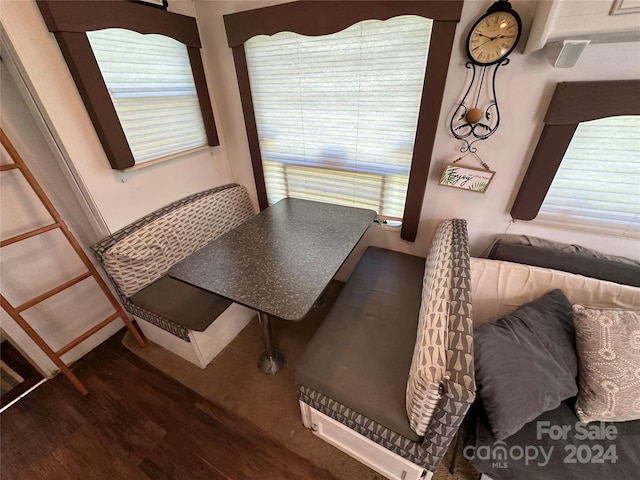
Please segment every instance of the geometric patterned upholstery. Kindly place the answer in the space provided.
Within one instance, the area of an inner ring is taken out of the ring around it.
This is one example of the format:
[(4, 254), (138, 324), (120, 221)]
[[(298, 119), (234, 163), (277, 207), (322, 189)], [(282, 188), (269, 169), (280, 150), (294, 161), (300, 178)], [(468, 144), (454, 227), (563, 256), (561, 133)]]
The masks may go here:
[[(427, 442), (441, 443), (443, 437), (452, 440), (458, 426), (475, 397), (475, 385), (473, 355), (473, 326), (471, 316), (470, 265), (466, 221), (459, 219), (442, 221), (436, 231), (426, 261), (423, 282), (423, 294), (414, 353), (407, 383), (406, 406), (411, 428)], [(447, 443), (439, 446), (443, 456), (449, 443)]]
[(385, 448), (408, 460), (433, 472), (438, 468), (475, 397), (470, 282), (470, 264), (466, 221), (456, 219), (442, 222), (437, 229), (426, 260), (423, 282), (423, 296), (413, 360), (407, 384), (407, 414), (411, 428), (423, 438), (419, 441), (411, 440), (389, 429), (383, 425), (307, 386), (298, 385), (298, 398), (308, 405)]
[(239, 186), (215, 192), (180, 206), (151, 221), (127, 236), (103, 253), (103, 267), (117, 283), (124, 294), (129, 297), (166, 274), (170, 268), (193, 252), (203, 247), (210, 241), (244, 222), (254, 214), (249, 198), (244, 187)]
[(131, 296), (161, 277), (176, 263), (217, 237), (239, 225), (255, 214), (245, 186), (228, 184), (191, 195), (155, 211), (110, 235), (91, 247), (113, 284), (126, 310), (189, 342), (187, 329), (165, 318), (137, 306), (128, 300)]
[[(443, 456), (442, 452), (443, 448), (445, 452), (450, 442), (444, 437), (438, 437), (433, 441), (415, 441), (407, 438), (393, 431), (373, 420), (307, 386), (298, 385), (298, 398), (312, 408), (324, 414), (381, 446), (419, 466), (431, 471), (435, 471), (441, 462)], [(451, 426), (457, 430), (464, 417), (460, 417), (460, 423)], [(447, 442), (444, 447), (436, 442)]]

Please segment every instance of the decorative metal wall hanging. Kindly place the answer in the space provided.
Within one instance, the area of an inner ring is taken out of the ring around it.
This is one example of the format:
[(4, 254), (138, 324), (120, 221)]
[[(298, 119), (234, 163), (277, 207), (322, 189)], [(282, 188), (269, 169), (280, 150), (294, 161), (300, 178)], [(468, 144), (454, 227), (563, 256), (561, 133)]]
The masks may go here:
[[(495, 81), (498, 68), (509, 63), (509, 59), (505, 59), (494, 66), (478, 66), (471, 62), (466, 63), (466, 68), (472, 69), (472, 77), (468, 89), (451, 117), (450, 130), (454, 137), (466, 143), (460, 148), (460, 152), (474, 152), (478, 149), (472, 146), (475, 142), (489, 138), (497, 129), (500, 123), (500, 112), (496, 94)], [(486, 76), (490, 77), (487, 82)]]
[(472, 69), (471, 81), (460, 103), (453, 113), (450, 124), (450, 130), (454, 137), (466, 143), (461, 147), (460, 152), (474, 152), (478, 149), (472, 146), (475, 142), (489, 138), (496, 130), (500, 123), (500, 114), (496, 93), (496, 76), (499, 68), (509, 63), (508, 57), (517, 45), (521, 32), (521, 21), (519, 15), (512, 9), (508, 0), (498, 0), (474, 23), (467, 37), (466, 50), (469, 61), (465, 65), (467, 69)]

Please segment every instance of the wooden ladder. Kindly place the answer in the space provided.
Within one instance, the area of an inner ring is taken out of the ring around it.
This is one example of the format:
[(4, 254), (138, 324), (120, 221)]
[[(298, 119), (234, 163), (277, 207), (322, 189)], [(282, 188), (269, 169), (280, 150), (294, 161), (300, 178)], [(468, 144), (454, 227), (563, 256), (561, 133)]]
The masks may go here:
[[(43, 351), (66, 376), (77, 389), (85, 396), (89, 393), (87, 389), (60, 358), (63, 355), (100, 330), (120, 317), (142, 348), (145, 342), (85, 252), (77, 240), (68, 228), (46, 194), (2, 130), (0, 128), (0, 141), (14, 163), (10, 164), (0, 165), (0, 172), (19, 169), (53, 219), (54, 223), (0, 241), (0, 247), (4, 247), (55, 229), (60, 229), (86, 267), (87, 271), (76, 277), (18, 306), (11, 305), (2, 294), (0, 294), (1, 306)], [(22, 312), (90, 277), (94, 278), (116, 311), (107, 318), (96, 325), (55, 352), (28, 323), (22, 316)]]

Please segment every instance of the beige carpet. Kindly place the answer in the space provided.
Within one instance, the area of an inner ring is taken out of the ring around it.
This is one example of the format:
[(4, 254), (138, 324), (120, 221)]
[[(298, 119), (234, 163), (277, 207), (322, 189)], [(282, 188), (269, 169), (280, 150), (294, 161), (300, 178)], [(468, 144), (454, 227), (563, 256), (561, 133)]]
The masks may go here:
[[(273, 327), (279, 344), (287, 357), (287, 367), (275, 376), (262, 374), (257, 368), (257, 359), (263, 350), (261, 335), (257, 319), (253, 320), (207, 368), (203, 370), (150, 342), (146, 348), (141, 349), (127, 332), (122, 343), (136, 355), (198, 393), (250, 422), (285, 445), (294, 452), (329, 471), (339, 480), (380, 480), (384, 478), (345, 454), (320, 439), (302, 426), (293, 378), (295, 363), (341, 288), (340, 284), (332, 283), (326, 294), (327, 302), (323, 307), (314, 309), (302, 322), (274, 321)], [(437, 480), (477, 480), (480, 475), (458, 454), (454, 476), (448, 473), (448, 457), (433, 478)]]

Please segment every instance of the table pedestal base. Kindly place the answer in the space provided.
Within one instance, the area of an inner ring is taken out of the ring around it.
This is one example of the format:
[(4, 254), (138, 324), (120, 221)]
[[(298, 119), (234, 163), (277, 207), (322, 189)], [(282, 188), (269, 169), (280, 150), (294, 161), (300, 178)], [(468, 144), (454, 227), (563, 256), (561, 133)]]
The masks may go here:
[(283, 352), (274, 347), (272, 336), (272, 330), (270, 318), (268, 314), (262, 312), (258, 312), (258, 317), (262, 330), (262, 334), (265, 351), (259, 358), (258, 366), (261, 371), (267, 374), (275, 374), (286, 366), (286, 358)]
[(258, 362), (258, 367), (263, 373), (270, 374), (275, 374), (285, 367), (286, 363), (286, 358), (283, 352), (276, 349), (270, 357), (266, 352), (261, 355)]

